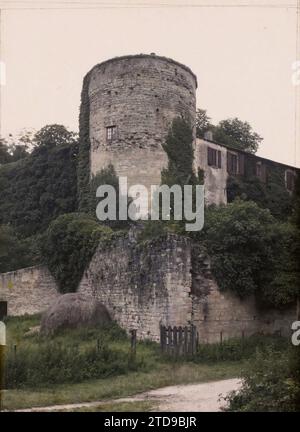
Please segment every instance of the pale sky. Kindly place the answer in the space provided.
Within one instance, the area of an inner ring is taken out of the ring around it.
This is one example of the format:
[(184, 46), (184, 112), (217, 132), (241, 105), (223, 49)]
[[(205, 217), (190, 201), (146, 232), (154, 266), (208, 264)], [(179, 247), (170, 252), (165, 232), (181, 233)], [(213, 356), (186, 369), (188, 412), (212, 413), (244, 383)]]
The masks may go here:
[[(236, 116), (243, 120), (247, 120), (264, 139), (257, 154), (284, 163), (300, 166), (300, 120), (295, 121), (296, 89), (299, 97), (299, 87), (292, 85), (292, 64), (297, 60), (296, 49), (296, 0), (225, 0), (221, 1), (197, 0), (119, 0), (120, 7), (99, 8), (99, 3), (119, 3), (113, 0), (39, 1), (0, 1), (1, 10), (1, 60), (6, 66), (6, 85), (1, 87), (1, 117), (2, 135), (15, 134), (23, 128), (40, 128), (46, 124), (59, 123), (77, 131), (81, 88), (83, 78), (92, 66), (109, 58), (122, 55), (154, 52), (158, 55), (170, 57), (189, 66), (198, 78), (197, 107), (207, 109), (214, 123), (226, 118)], [(258, 5), (258, 7), (211, 7), (215, 4), (220, 5)], [(157, 3), (168, 3), (172, 7), (159, 7)], [(32, 7), (27, 10), (18, 10), (13, 7)], [(210, 7), (194, 7), (205, 4)], [(295, 137), (296, 124), (299, 131)], [(261, 7), (266, 5), (283, 7)], [(37, 6), (47, 9), (36, 9)]]

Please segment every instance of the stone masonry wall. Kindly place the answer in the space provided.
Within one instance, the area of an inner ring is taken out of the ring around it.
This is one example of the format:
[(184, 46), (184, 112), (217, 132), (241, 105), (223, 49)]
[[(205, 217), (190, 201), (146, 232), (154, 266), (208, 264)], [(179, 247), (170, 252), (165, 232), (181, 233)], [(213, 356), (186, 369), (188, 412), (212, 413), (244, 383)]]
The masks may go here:
[(192, 258), (193, 264), (192, 305), (192, 321), (196, 326), (199, 333), (200, 341), (210, 343), (219, 342), (221, 338), (226, 339), (234, 337), (249, 336), (256, 333), (267, 334), (279, 333), (288, 337), (291, 332), (291, 324), (296, 318), (296, 305), (287, 310), (260, 310), (257, 306), (254, 298), (249, 298), (242, 300), (231, 292), (221, 292), (210, 270), (210, 259), (202, 253), (201, 248), (193, 248)]
[[(230, 292), (220, 292), (210, 269), (210, 261), (200, 248), (190, 244), (189, 239), (170, 234), (168, 237), (137, 243), (134, 236), (124, 236), (115, 240), (113, 244), (106, 246), (100, 245), (82, 279), (79, 288), (80, 293), (95, 297), (105, 305), (113, 318), (126, 330), (136, 329), (139, 338), (158, 341), (160, 324), (183, 326), (193, 323), (199, 332), (200, 341), (211, 343), (220, 341), (221, 332), (224, 340), (233, 337), (248, 336), (255, 333), (273, 334), (277, 332), (289, 336), (291, 324), (296, 318), (296, 307), (283, 311), (273, 310), (263, 311), (258, 309), (253, 298), (242, 301)], [(8, 301), (8, 315), (18, 315), (39, 313), (46, 309), (59, 295), (54, 279), (45, 267), (36, 266), (0, 275), (0, 301)]]
[[(166, 166), (167, 160), (166, 155), (161, 146), (167, 134), (172, 121), (176, 116), (185, 116), (194, 126), (196, 113), (196, 98), (195, 93), (197, 85), (196, 77), (189, 68), (171, 59), (152, 55), (135, 55), (111, 59), (96, 66), (91, 70), (89, 89), (90, 111), (90, 129), (91, 151), (90, 155), (91, 175), (109, 164), (113, 164), (119, 176), (127, 176), (129, 185), (136, 184), (143, 184), (149, 189), (151, 185), (160, 184), (162, 167)], [(112, 140), (108, 140), (106, 134), (106, 127), (116, 126), (116, 134)]]
[(186, 325), (191, 320), (191, 301), (190, 294), (191, 284), (190, 261), (190, 246), (187, 239), (174, 236), (169, 237), (139, 244), (127, 238), (118, 239), (113, 245), (103, 249), (102, 246), (95, 254), (86, 273), (81, 282), (79, 291), (94, 296), (107, 307), (112, 317), (123, 327), (128, 330), (137, 329), (138, 338), (147, 338), (159, 341), (160, 323), (167, 325)]
[(50, 305), (52, 301), (60, 295), (56, 288), (56, 284), (54, 279), (46, 268), (42, 266), (36, 266), (17, 270), (17, 271), (0, 274), (0, 301), (7, 301), (8, 305), (8, 315), (14, 316), (39, 313), (46, 309)]

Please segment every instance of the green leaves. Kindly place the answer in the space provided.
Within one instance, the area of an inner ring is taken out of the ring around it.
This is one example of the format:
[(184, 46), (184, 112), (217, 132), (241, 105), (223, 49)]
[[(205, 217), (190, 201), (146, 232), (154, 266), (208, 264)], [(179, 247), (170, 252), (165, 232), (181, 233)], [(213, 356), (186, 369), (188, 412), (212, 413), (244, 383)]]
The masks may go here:
[(75, 292), (82, 277), (83, 273), (94, 253), (100, 241), (109, 238), (112, 232), (110, 228), (105, 227), (97, 222), (90, 216), (82, 213), (72, 213), (59, 216), (54, 222), (53, 220), (46, 232), (41, 245), (43, 256), (46, 264), (58, 283), (60, 293)]
[(298, 271), (296, 259), (294, 255), (295, 247), (294, 243), (295, 229), (291, 224), (280, 223), (270, 214), (269, 210), (260, 208), (253, 202), (236, 201), (226, 206), (207, 209), (204, 229), (199, 238), (204, 244), (211, 258), (212, 269), (221, 290), (230, 290), (236, 293), (241, 299), (250, 295), (255, 295), (257, 299), (262, 305), (280, 307), (289, 305), (295, 301), (297, 292), (297, 279)]

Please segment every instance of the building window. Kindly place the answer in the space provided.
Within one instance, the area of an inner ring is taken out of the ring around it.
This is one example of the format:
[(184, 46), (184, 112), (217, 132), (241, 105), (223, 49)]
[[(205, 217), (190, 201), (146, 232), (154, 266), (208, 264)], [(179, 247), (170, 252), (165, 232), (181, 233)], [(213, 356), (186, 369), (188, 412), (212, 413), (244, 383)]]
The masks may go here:
[(2, 321), (7, 315), (7, 301), (0, 301), (0, 321)]
[(287, 190), (291, 192), (294, 190), (295, 186), (295, 173), (293, 171), (287, 170), (285, 174), (285, 178), (286, 186)]
[(237, 154), (232, 153), (228, 152), (227, 155), (227, 170), (229, 174), (233, 175), (237, 175), (238, 173), (238, 158)]
[(262, 166), (261, 162), (257, 162), (256, 165), (256, 176), (259, 178), (263, 177), (262, 176)]
[(221, 151), (208, 147), (208, 165), (213, 167), (220, 168), (221, 168)]
[(108, 141), (112, 141), (113, 139), (117, 138), (117, 127), (115, 126), (110, 126), (106, 128), (106, 138)]

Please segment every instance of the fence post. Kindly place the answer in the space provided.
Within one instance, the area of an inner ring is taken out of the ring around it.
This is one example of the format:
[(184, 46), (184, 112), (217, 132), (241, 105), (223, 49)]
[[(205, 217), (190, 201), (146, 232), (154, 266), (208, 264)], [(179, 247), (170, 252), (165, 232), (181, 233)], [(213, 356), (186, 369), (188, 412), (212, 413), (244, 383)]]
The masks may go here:
[(183, 330), (181, 326), (179, 327), (178, 328), (178, 349), (179, 347), (178, 351), (180, 357), (183, 353)]
[(132, 329), (131, 332), (131, 354), (134, 358), (136, 355), (136, 337), (137, 331), (136, 329)]
[(184, 328), (184, 355), (187, 355), (188, 353), (188, 329), (186, 325)]
[(177, 357), (178, 353), (178, 340), (177, 338), (178, 334), (178, 330), (176, 326), (174, 327), (173, 328), (173, 340), (174, 352), (174, 356)]
[(4, 387), (5, 367), (5, 358), (6, 338), (6, 327), (4, 323), (0, 321), (0, 412), (3, 408), (2, 403), (3, 403), (2, 398)]

